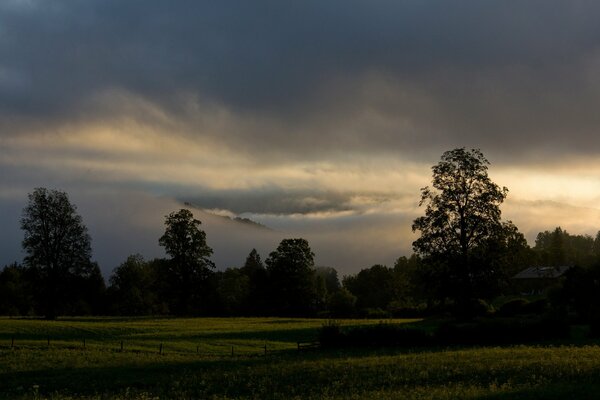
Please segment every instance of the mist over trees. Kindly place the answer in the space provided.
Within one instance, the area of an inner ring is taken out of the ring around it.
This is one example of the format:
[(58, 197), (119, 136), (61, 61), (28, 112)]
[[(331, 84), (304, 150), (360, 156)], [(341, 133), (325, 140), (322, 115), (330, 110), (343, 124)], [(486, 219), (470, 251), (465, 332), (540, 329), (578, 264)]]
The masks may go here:
[(512, 278), (527, 267), (572, 267), (558, 285), (547, 292), (548, 300), (560, 308), (570, 310), (585, 319), (600, 318), (600, 302), (596, 298), (600, 273), (600, 230), (596, 236), (571, 234), (559, 227), (538, 234), (533, 247), (528, 245), (523, 235), (511, 221), (502, 220), (500, 208), (509, 191), (491, 181), (487, 174), (489, 163), (480, 151), (461, 148), (443, 153), (439, 163), (432, 167), (432, 185), (421, 190), (420, 206), (424, 206), (424, 214), (413, 221), (412, 229), (420, 234), (413, 244), (414, 254), (398, 258), (393, 266), (372, 265), (355, 274), (340, 277), (335, 267), (315, 266), (315, 256), (308, 241), (302, 238), (283, 239), (264, 261), (256, 249), (251, 249), (239, 266), (219, 271), (211, 260), (212, 250), (205, 232), (190, 210), (182, 209), (165, 216), (165, 232), (158, 240), (168, 257), (147, 260), (140, 254), (129, 255), (110, 275), (107, 287), (98, 267), (91, 259), (91, 238), (76, 207), (64, 192), (37, 187), (30, 193), (21, 220), (25, 257), (22, 264), (15, 263), (0, 269), (0, 315), (34, 315), (52, 318), (62, 315), (190, 315), (289, 316), (357, 317), (418, 316), (439, 312), (450, 312), (462, 316), (476, 313), (474, 305), (500, 297), (518, 294)]

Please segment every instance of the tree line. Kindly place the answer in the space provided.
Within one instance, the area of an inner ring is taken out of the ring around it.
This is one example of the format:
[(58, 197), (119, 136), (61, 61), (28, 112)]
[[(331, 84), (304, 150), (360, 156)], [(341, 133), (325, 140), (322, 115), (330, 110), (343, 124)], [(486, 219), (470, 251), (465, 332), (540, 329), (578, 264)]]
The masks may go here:
[(554, 297), (564, 304), (589, 303), (579, 286), (594, 290), (587, 281), (600, 272), (600, 231), (596, 236), (572, 235), (560, 228), (538, 233), (534, 247), (529, 246), (523, 235), (511, 221), (502, 221), (499, 207), (509, 192), (491, 181), (487, 174), (489, 163), (479, 150), (461, 148), (445, 152), (440, 162), (432, 167), (432, 186), (422, 188), (420, 205), (425, 207), (424, 215), (414, 220), (412, 228), (420, 236), (413, 244), (414, 253), (409, 257), (399, 257), (393, 266), (375, 265), (339, 279), (337, 271), (330, 267), (316, 267), (309, 243), (303, 238), (283, 239), (264, 261), (254, 248), (248, 255), (242, 267), (218, 271), (211, 259), (212, 252), (200, 223), (187, 208), (175, 211), (165, 217), (165, 232), (158, 240), (168, 257), (146, 260), (139, 254), (131, 255), (113, 271), (106, 284), (97, 264), (91, 260), (91, 239), (81, 217), (65, 192), (43, 188), (34, 188), (22, 213), (21, 226), (24, 233), (22, 245), (26, 255), (22, 263), (5, 266), (0, 273), (0, 315), (37, 315), (54, 318), (60, 315), (232, 315), (326, 316), (341, 317), (363, 316), (414, 315), (446, 310), (459, 314), (472, 312), (476, 304), (512, 292), (511, 277), (525, 267), (571, 265), (578, 266)]

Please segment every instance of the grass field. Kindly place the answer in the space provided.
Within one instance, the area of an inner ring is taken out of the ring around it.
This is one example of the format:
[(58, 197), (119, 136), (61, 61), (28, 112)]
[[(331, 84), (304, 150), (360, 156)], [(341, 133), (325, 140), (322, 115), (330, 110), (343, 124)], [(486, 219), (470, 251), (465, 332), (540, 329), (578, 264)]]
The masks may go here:
[[(0, 398), (39, 398), (74, 399), (86, 398), (151, 399), (155, 398), (270, 399), (310, 398), (321, 399), (557, 399), (573, 398), (595, 399), (600, 397), (600, 347), (593, 345), (569, 346), (530, 346), (401, 350), (397, 349), (315, 350), (297, 351), (297, 341), (312, 341), (324, 320), (257, 318), (149, 319), (73, 318), (50, 321), (0, 318)], [(377, 321), (360, 321), (340, 321), (344, 324), (377, 323)], [(161, 342), (164, 354), (159, 354)]]

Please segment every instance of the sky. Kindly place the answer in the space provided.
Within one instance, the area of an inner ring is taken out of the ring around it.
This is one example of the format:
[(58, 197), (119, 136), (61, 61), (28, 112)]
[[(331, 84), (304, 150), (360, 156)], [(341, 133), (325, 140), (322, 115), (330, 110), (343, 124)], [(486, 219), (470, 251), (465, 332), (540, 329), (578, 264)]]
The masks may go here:
[[(336, 267), (343, 276), (375, 264), (393, 265), (395, 258), (412, 252), (411, 222), (424, 212), (418, 205), (420, 189), (431, 182), (431, 169), (443, 152), (458, 147), (479, 148), (490, 161), (490, 178), (510, 191), (502, 209), (504, 219), (512, 220), (533, 245), (537, 232), (560, 226), (572, 234), (595, 234), (600, 228), (600, 134), (600, 3), (593, 1), (502, 1), (498, 0), (420, 1), (257, 1), (57, 0), (3, 0), (0, 9), (0, 266), (23, 258), (19, 217), (33, 187), (66, 190), (90, 232), (94, 256), (106, 276), (130, 254), (139, 253), (148, 258), (165, 256), (157, 241), (164, 230), (164, 216), (191, 202), (196, 217), (201, 220), (218, 269), (241, 265), (252, 248), (257, 248), (264, 260), (283, 238), (305, 237), (316, 254), (316, 264)], [(247, 217), (268, 227), (258, 229), (222, 217)]]

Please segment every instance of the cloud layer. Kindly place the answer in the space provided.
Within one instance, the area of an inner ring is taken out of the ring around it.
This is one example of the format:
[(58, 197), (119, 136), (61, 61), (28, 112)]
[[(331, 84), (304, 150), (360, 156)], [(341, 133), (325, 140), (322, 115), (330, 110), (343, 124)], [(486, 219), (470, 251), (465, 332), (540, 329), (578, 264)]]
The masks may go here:
[(523, 3), (464, 1), (452, 4), (442, 1), (420, 2), (326, 2), (308, 1), (294, 5), (273, 1), (178, 2), (138, 1), (44, 2), (34, 0), (4, 2), (0, 9), (0, 107), (3, 136), (23, 130), (59, 127), (78, 121), (114, 120), (118, 116), (151, 122), (152, 126), (229, 146), (254, 158), (279, 156), (305, 159), (307, 151), (326, 158), (332, 153), (385, 151), (404, 156), (443, 150), (461, 143), (495, 151), (527, 158), (531, 145), (541, 153), (586, 152), (600, 122), (595, 106), (600, 98), (599, 5), (593, 2), (534, 1)]

